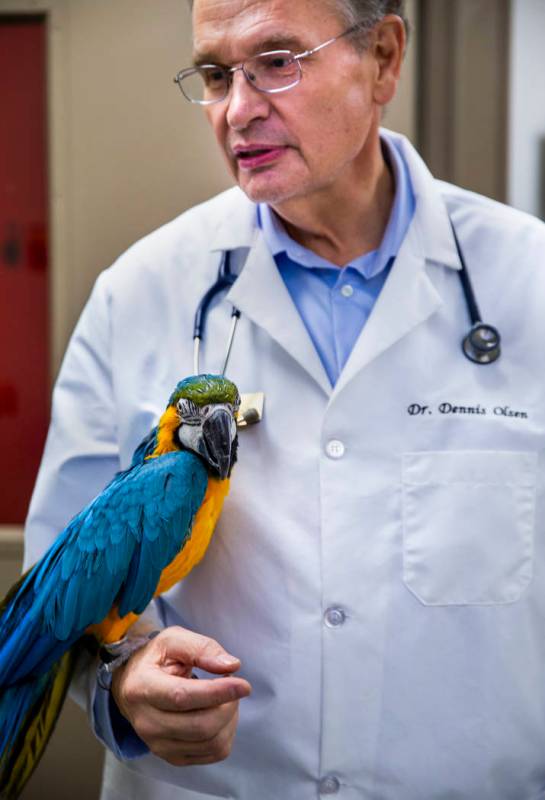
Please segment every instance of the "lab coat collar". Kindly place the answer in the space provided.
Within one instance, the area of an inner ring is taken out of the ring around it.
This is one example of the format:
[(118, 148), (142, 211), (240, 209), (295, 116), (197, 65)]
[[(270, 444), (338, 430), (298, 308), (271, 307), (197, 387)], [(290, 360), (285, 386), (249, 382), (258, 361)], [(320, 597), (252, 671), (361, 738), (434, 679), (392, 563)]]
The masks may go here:
[(331, 385), (324, 367), (298, 311), (279, 272), (273, 257), (268, 248), (261, 230), (255, 228), (253, 242), (250, 248), (243, 268), (236, 282), (226, 296), (227, 301), (235, 306), (254, 323), (267, 331), (272, 338), (314, 379), (327, 395), (331, 394)]
[(425, 268), (425, 259), (422, 252), (417, 221), (415, 217), (409, 229), (392, 269), (365, 325), (359, 336), (334, 388), (333, 397), (337, 396), (358, 373), (371, 362), (409, 334), (419, 325), (423, 323), (443, 305), (443, 300)]
[[(438, 185), (421, 158), (405, 136), (381, 128), (381, 135), (390, 145), (399, 148), (408, 166), (417, 206), (415, 220), (425, 260), (459, 270), (461, 266), (445, 203), (440, 193)], [(256, 207), (239, 188), (235, 187), (222, 194), (214, 201), (222, 204), (227, 213), (220, 213), (218, 226), (212, 234), (210, 240), (210, 251), (233, 250), (252, 246), (256, 232), (257, 224)]]
[(262, 232), (257, 223), (256, 206), (247, 199), (240, 189), (233, 188), (216, 200), (224, 198), (226, 213), (218, 213), (220, 223), (212, 235), (209, 246), (212, 251), (243, 250), (235, 262), (244, 264), (236, 282), (226, 296), (226, 300), (240, 309), (243, 315), (262, 328), (311, 376), (327, 395), (331, 394), (332, 388), (324, 367), (267, 246)]
[(461, 265), (446, 205), (437, 182), (420, 156), (405, 137), (387, 130), (381, 129), (381, 134), (400, 150), (408, 166), (416, 202), (416, 209), (414, 221), (421, 245), (423, 256), (427, 261), (459, 270)]
[(409, 169), (416, 200), (416, 208), (413, 218), (389, 276), (335, 386), (333, 400), (363, 368), (401, 340), (431, 316), (442, 306), (444, 301), (437, 287), (441, 283), (431, 279), (435, 270), (444, 268), (460, 270), (461, 265), (446, 205), (435, 180), (420, 157), (404, 137), (385, 132), (401, 150)]
[(256, 207), (238, 187), (233, 187), (210, 201), (218, 206), (217, 214), (219, 220), (217, 228), (210, 233), (210, 252), (223, 251), (232, 251), (241, 248), (248, 248), (253, 245), (257, 230)]
[[(393, 145), (400, 148), (409, 168), (416, 200), (415, 214), (387, 281), (336, 385), (333, 394), (337, 395), (361, 369), (434, 313), (442, 304), (442, 299), (426, 271), (426, 262), (458, 270), (461, 266), (445, 203), (437, 184), (424, 163), (407, 140), (398, 134), (383, 130), (381, 135), (392, 139)], [(325, 370), (257, 225), (255, 207), (237, 187), (216, 199), (221, 205), (217, 217), (220, 221), (210, 240), (210, 250), (217, 251), (248, 249), (248, 254), (239, 277), (227, 296), (227, 300), (235, 305), (257, 325), (264, 329), (307, 371), (329, 396), (333, 393)]]

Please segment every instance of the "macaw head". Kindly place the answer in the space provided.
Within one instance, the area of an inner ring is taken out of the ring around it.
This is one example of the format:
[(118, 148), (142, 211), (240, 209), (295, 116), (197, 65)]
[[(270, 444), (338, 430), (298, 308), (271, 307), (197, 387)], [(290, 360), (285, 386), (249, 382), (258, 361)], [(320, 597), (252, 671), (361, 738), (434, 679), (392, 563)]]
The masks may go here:
[(170, 398), (166, 413), (175, 414), (177, 422), (174, 434), (176, 446), (196, 452), (204, 460), (210, 473), (221, 479), (229, 477), (236, 458), (238, 442), (237, 435), (236, 415), (240, 406), (240, 397), (237, 387), (229, 380), (222, 376), (206, 374), (189, 377), (179, 382)]

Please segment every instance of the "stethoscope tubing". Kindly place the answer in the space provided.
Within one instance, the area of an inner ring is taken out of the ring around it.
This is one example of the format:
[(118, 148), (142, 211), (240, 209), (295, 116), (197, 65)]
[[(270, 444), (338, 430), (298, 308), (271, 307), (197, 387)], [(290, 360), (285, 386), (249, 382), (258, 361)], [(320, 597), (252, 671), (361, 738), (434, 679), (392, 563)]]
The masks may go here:
[[(467, 268), (464, 255), (453, 222), (449, 220), (461, 265), (459, 276), (472, 328), (462, 340), (462, 350), (467, 359), (477, 364), (483, 365), (495, 362), (501, 354), (501, 338), (498, 330), (493, 326), (482, 322), (481, 315)], [(199, 364), (200, 346), (204, 336), (209, 307), (216, 296), (232, 287), (238, 278), (231, 270), (231, 251), (226, 250), (221, 260), (217, 280), (206, 292), (196, 309), (193, 334), (194, 344), (194, 373), (199, 375)], [(233, 306), (232, 320), (222, 374), (225, 374), (231, 353), (239, 318), (241, 314), (239, 309)]]
[(493, 326), (483, 322), (467, 268), (465, 258), (455, 229), (451, 219), (449, 219), (461, 266), (459, 275), (471, 324), (471, 329), (462, 341), (462, 350), (467, 359), (477, 364), (484, 365), (493, 363), (501, 356), (501, 337), (499, 331)]
[(220, 265), (218, 277), (216, 281), (207, 291), (201, 300), (198, 306), (195, 314), (194, 323), (193, 338), (203, 340), (204, 336), (204, 332), (209, 306), (216, 296), (225, 290), (229, 290), (236, 282), (237, 276), (232, 273), (230, 264), (231, 260), (231, 253), (228, 249), (224, 254)]
[[(199, 374), (200, 348), (204, 336), (208, 310), (215, 297), (224, 291), (228, 291), (236, 282), (237, 276), (232, 273), (231, 266), (231, 252), (226, 250), (221, 261), (217, 280), (207, 291), (198, 305), (195, 315), (193, 332), (194, 350), (194, 375)], [(232, 315), (232, 321), (224, 364), (221, 374), (225, 375), (231, 353), (236, 332), (238, 321), (241, 315), (239, 309), (233, 306)]]

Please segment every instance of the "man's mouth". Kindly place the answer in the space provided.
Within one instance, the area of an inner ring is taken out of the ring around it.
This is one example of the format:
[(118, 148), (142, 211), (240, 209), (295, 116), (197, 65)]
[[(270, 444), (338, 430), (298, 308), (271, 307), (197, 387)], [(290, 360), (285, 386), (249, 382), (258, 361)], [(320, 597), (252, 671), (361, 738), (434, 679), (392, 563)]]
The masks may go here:
[(234, 152), (237, 160), (242, 169), (251, 169), (271, 163), (281, 156), (287, 148), (283, 146), (268, 147), (264, 146), (260, 147), (256, 146), (255, 148), (236, 148)]

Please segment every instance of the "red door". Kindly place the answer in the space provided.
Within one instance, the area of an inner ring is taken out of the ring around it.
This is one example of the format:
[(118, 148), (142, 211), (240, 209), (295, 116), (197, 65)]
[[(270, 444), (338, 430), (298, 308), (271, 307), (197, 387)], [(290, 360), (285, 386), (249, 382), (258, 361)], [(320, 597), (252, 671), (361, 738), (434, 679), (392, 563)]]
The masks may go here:
[(0, 15), (0, 445), (2, 449), (0, 461), (0, 524), (18, 524), (24, 521), (45, 438), (49, 413), (49, 355), (47, 233), (46, 52), (46, 26), (44, 16)]

